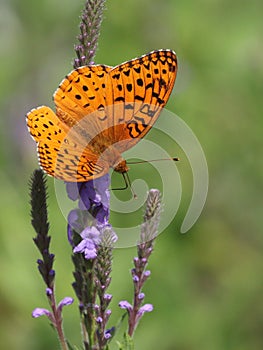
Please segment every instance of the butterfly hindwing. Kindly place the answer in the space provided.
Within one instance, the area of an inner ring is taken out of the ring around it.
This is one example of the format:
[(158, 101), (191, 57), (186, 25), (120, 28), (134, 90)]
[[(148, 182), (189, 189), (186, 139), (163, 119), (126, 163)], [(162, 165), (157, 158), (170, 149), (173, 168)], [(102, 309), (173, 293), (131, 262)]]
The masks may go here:
[(32, 136), (38, 144), (38, 150), (39, 162), (42, 168), (50, 175), (64, 180), (65, 181), (87, 181), (101, 176), (107, 173), (109, 169), (108, 164), (102, 161), (98, 161), (99, 156), (93, 153), (75, 132), (62, 123), (51, 109), (45, 106), (41, 106), (40, 108), (34, 109), (27, 114), (27, 125)]
[(41, 140), (51, 140), (51, 138), (55, 142), (59, 144), (63, 141), (67, 132), (64, 125), (60, 121), (52, 110), (48, 107), (44, 106), (39, 107), (31, 110), (27, 115), (27, 124), (29, 131), (31, 135), (37, 143)]
[(64, 143), (58, 150), (54, 143), (39, 142), (38, 146), (39, 162), (42, 168), (50, 175), (68, 182), (83, 182), (100, 177), (109, 171), (109, 167), (107, 163), (98, 161), (98, 158), (87, 149), (83, 149), (81, 153), (78, 147), (69, 146)]

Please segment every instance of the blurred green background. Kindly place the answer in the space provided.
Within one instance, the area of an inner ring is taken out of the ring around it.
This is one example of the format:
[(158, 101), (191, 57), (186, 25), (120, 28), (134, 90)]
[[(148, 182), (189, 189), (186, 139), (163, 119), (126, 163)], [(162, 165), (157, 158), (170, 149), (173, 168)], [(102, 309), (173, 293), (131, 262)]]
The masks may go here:
[[(191, 170), (179, 163), (183, 186), (182, 203), (174, 220), (158, 239), (149, 267), (153, 274), (145, 287), (146, 301), (154, 304), (154, 312), (144, 316), (135, 336), (136, 349), (189, 350), (259, 350), (263, 348), (263, 241), (262, 218), (263, 201), (262, 130), (263, 44), (262, 1), (194, 0), (108, 0), (95, 62), (114, 65), (158, 48), (170, 48), (176, 50), (179, 61), (179, 71), (174, 93), (167, 108), (183, 118), (199, 139), (208, 161), (210, 180), (208, 198), (203, 212), (198, 221), (186, 235), (180, 234), (179, 229), (188, 206), (192, 191)], [(47, 307), (43, 284), (37, 272), (36, 261), (38, 254), (32, 242), (33, 230), (30, 225), (28, 181), (33, 169), (37, 167), (35, 145), (27, 132), (24, 115), (33, 107), (44, 104), (52, 106), (52, 95), (62, 78), (71, 70), (80, 14), (84, 1), (52, 0), (2, 0), (0, 7), (0, 104), (1, 108), (0, 129), (1, 137), (0, 160), (1, 164), (0, 257), (1, 274), (0, 297), (0, 348), (12, 350), (58, 349), (57, 339), (45, 318), (33, 320), (30, 314), (34, 307)], [(51, 224), (52, 248), (56, 255), (57, 297), (73, 296), (71, 252), (66, 239), (66, 223), (57, 203), (52, 179), (49, 179), (49, 219)], [(111, 324), (115, 324), (122, 313), (117, 306), (119, 300), (132, 298), (132, 285), (129, 273), (135, 248), (115, 250), (111, 291), (113, 295)], [(69, 339), (80, 346), (78, 311), (76, 304), (64, 310), (65, 329)], [(131, 177), (154, 180), (150, 166), (133, 166)], [(114, 215), (113, 220), (124, 226), (125, 218)], [(170, 149), (171, 156), (181, 155), (179, 148)], [(159, 143), (166, 144), (166, 139), (160, 136)]]

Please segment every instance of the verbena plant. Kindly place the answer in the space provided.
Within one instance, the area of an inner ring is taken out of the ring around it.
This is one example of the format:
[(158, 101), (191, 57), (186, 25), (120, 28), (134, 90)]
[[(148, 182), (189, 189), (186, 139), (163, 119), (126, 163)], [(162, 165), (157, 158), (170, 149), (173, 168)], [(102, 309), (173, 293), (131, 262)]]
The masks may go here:
[[(72, 285), (77, 299), (81, 323), (81, 331), (84, 350), (100, 350), (109, 349), (109, 344), (119, 327), (110, 324), (110, 317), (112, 312), (110, 308), (112, 297), (107, 291), (111, 282), (113, 251), (117, 237), (109, 221), (110, 207), (110, 178), (108, 174), (92, 181), (77, 183), (66, 183), (66, 189), (69, 198), (74, 201), (78, 200), (78, 207), (68, 214), (68, 241), (72, 248), (72, 259), (74, 267), (74, 281)], [(72, 304), (74, 298), (66, 297), (59, 302), (56, 301), (55, 290), (54, 254), (50, 252), (50, 241), (47, 202), (47, 191), (45, 175), (42, 170), (35, 170), (32, 176), (30, 187), (32, 224), (36, 232), (34, 241), (41, 255), (37, 262), (39, 271), (46, 286), (46, 294), (50, 308), (36, 308), (32, 313), (33, 317), (47, 316), (58, 335), (61, 349), (77, 349), (71, 345), (63, 330), (62, 310), (64, 306)], [(133, 336), (139, 322), (144, 313), (152, 311), (154, 306), (144, 303), (145, 295), (142, 291), (144, 284), (151, 274), (147, 267), (150, 256), (153, 251), (154, 241), (157, 235), (161, 209), (161, 193), (153, 188), (148, 194), (143, 222), (141, 226), (140, 238), (137, 244), (137, 255), (133, 260), (134, 266), (131, 270), (133, 285), (133, 300), (129, 302), (125, 300), (119, 301), (119, 307), (125, 310), (126, 318), (122, 318), (123, 323), (127, 321), (127, 329), (121, 342), (117, 342), (119, 349), (133, 349)], [(74, 68), (93, 64), (96, 51), (105, 4), (105, 0), (87, 0), (81, 17), (79, 43), (75, 47), (77, 57), (74, 61)]]

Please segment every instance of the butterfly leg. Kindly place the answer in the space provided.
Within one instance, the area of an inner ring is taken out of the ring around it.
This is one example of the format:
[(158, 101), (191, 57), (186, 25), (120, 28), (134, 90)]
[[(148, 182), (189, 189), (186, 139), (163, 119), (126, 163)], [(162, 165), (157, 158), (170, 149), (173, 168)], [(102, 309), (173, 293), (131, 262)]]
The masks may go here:
[(122, 172), (123, 177), (125, 184), (125, 186), (123, 187), (117, 188), (113, 188), (110, 190), (124, 190), (128, 188), (128, 187), (130, 188), (133, 195), (133, 198), (136, 199), (137, 199), (137, 196), (133, 189), (129, 176), (127, 172)]

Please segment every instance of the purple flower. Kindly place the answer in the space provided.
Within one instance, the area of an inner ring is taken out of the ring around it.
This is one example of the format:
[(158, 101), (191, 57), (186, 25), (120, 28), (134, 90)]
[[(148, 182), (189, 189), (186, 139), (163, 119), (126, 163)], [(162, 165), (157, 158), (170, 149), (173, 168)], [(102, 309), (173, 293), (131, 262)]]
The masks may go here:
[(115, 331), (115, 327), (111, 327), (111, 328), (106, 330), (104, 335), (106, 339), (109, 339), (112, 335), (112, 333), (113, 335)]
[(69, 198), (74, 201), (76, 201), (79, 197), (79, 192), (82, 185), (82, 183), (80, 182), (65, 182), (66, 186), (67, 193)]
[(53, 294), (53, 290), (50, 288), (46, 288), (46, 294), (47, 296), (51, 296)]
[(146, 304), (140, 308), (137, 314), (138, 319), (139, 318), (142, 317), (145, 312), (149, 312), (153, 311), (153, 305), (151, 304)]
[(100, 241), (100, 231), (94, 226), (90, 226), (92, 227), (87, 227), (81, 232), (80, 236), (82, 237), (82, 241), (74, 248), (73, 252), (76, 253), (84, 253), (85, 259), (95, 259), (97, 256), (97, 247)]
[(79, 219), (79, 211), (78, 209), (74, 209), (73, 211), (72, 209), (68, 215), (68, 225), (67, 229), (68, 235), (68, 239), (71, 245), (73, 246), (73, 239), (74, 231), (78, 233), (80, 233), (83, 229), (82, 225)]
[(96, 318), (96, 322), (98, 323), (102, 323), (103, 321), (102, 316), (101, 318), (100, 316)]
[(138, 294), (138, 299), (140, 300), (144, 299), (145, 295), (145, 294), (141, 292), (141, 293)]
[(32, 313), (32, 317), (37, 318), (44, 315), (48, 317), (49, 319), (53, 320), (52, 313), (48, 310), (44, 308), (35, 308)]
[(125, 310), (130, 311), (132, 310), (132, 306), (128, 301), (124, 300), (125, 301), (120, 301), (119, 303), (119, 307), (123, 309), (127, 309)]
[(104, 335), (105, 339), (107, 339), (111, 338), (111, 333), (107, 331), (106, 331)]
[[(43, 308), (35, 308), (32, 313), (32, 317), (37, 318), (41, 316), (47, 316), (54, 326), (56, 328), (57, 328), (62, 319), (61, 316), (62, 310), (64, 306), (69, 305), (73, 303), (74, 299), (70, 297), (64, 297), (66, 298), (62, 299), (58, 305), (57, 310), (57, 312), (53, 313), (47, 309)], [(54, 301), (50, 303), (52, 303), (55, 301), (53, 300)]]
[(102, 206), (105, 210), (109, 210), (109, 190), (110, 178), (108, 173), (100, 178), (86, 182), (72, 183), (74, 182), (66, 182), (66, 188), (68, 196), (71, 200), (75, 201), (79, 198), (79, 208), (83, 210), (89, 210), (93, 205)]
[(146, 277), (149, 277), (151, 275), (151, 271), (150, 270), (146, 270), (144, 273), (145, 278)]
[(107, 310), (106, 310), (105, 314), (109, 317), (111, 315), (112, 311), (109, 309)]
[(91, 181), (79, 183), (75, 183), (67, 182), (66, 187), (69, 198), (74, 201), (78, 200), (78, 205), (79, 209), (75, 209), (70, 212), (68, 216), (68, 239), (71, 245), (73, 245), (73, 240), (74, 232), (79, 233), (87, 226), (87, 221), (91, 225), (97, 226), (102, 225), (107, 225), (109, 217), (109, 205), (110, 197), (109, 190), (110, 180), (109, 173), (99, 178)]
[(112, 297), (112, 295), (107, 293), (104, 295), (104, 299), (108, 301), (111, 301)]
[(60, 301), (58, 305), (58, 310), (62, 311), (62, 308), (65, 306), (71, 305), (74, 301), (74, 299), (70, 297), (66, 297)]
[(139, 277), (136, 275), (134, 276), (133, 277), (133, 281), (136, 283), (140, 282), (139, 281)]

